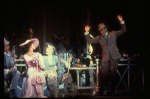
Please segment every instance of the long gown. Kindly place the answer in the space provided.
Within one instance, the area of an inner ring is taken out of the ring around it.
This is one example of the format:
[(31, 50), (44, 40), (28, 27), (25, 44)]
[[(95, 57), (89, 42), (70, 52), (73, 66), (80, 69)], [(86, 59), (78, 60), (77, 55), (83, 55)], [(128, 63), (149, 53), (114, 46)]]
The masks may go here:
[(57, 79), (57, 74), (56, 69), (57, 71), (57, 66), (55, 65), (58, 65), (58, 57), (54, 55), (48, 55), (50, 56), (45, 56), (43, 57), (44, 61), (45, 69), (44, 67), (46, 77), (47, 85), (48, 93), (48, 97), (57, 97), (58, 95), (58, 90), (59, 92), (58, 88)]
[[(44, 94), (44, 90), (43, 92), (45, 81), (45, 77), (43, 72), (42, 69), (44, 69), (44, 63), (42, 55), (40, 53), (36, 52), (37, 53), (34, 53), (32, 57), (31, 57), (26, 54), (24, 55), (24, 59), (28, 68), (27, 69), (27, 74), (25, 78), (23, 79), (22, 92), (22, 96), (25, 98), (38, 98), (45, 97)], [(38, 65), (38, 70), (37, 68)]]
[[(59, 89), (58, 84), (59, 86), (58, 81), (58, 75), (59, 71), (58, 71), (57, 67), (60, 68), (59, 63), (60, 62), (66, 65), (66, 68), (69, 64), (69, 63), (64, 61), (64, 62), (57, 57), (59, 56), (53, 55), (48, 55), (50, 56), (45, 56), (43, 57), (44, 61), (45, 68), (44, 68), (46, 76), (47, 85), (48, 93), (48, 97), (57, 97), (58, 95)], [(70, 76), (69, 78), (71, 79), (70, 82), (72, 80)], [(62, 75), (63, 77), (64, 72)], [(63, 68), (65, 67), (60, 67)]]

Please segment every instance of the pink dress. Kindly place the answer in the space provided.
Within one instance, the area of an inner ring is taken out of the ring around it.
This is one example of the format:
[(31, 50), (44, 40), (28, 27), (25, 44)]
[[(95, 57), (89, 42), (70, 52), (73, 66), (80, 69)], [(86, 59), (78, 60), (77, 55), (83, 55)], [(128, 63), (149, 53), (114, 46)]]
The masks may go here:
[[(42, 71), (43, 68), (44, 70), (44, 63), (42, 55), (40, 53), (36, 52), (37, 53), (34, 53), (32, 57), (31, 57), (26, 54), (24, 55), (24, 59), (28, 68), (27, 71), (27, 78), (26, 76), (23, 80), (22, 91), (22, 96), (25, 98), (39, 98), (44, 97), (44, 89), (43, 91), (45, 82), (45, 77)], [(37, 68), (38, 66), (38, 70)]]

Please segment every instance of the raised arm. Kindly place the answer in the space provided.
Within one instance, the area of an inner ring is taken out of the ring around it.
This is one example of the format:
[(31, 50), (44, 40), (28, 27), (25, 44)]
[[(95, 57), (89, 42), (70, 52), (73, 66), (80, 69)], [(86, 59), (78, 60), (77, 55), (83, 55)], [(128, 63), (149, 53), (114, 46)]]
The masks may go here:
[(123, 16), (118, 15), (117, 17), (120, 22), (121, 26), (121, 30), (117, 31), (115, 31), (115, 34), (117, 37), (126, 32), (126, 28), (125, 23), (122, 17)]
[(66, 65), (67, 68), (69, 66), (71, 61), (72, 61), (72, 57), (69, 57), (68, 61), (64, 61), (64, 59), (59, 56), (59, 58), (62, 63)]
[(86, 40), (86, 41), (88, 44), (93, 43), (98, 43), (99, 39), (99, 36), (95, 37), (97, 38), (92, 38), (91, 40), (90, 36), (89, 31), (91, 27), (87, 26), (85, 26), (85, 34), (84, 32)]

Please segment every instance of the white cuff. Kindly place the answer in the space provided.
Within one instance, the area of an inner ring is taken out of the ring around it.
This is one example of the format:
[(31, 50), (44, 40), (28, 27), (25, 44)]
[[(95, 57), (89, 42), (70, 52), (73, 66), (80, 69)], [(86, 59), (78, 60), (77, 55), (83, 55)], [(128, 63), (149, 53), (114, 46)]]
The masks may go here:
[(89, 30), (88, 32), (85, 32), (84, 35), (88, 35), (89, 34)]
[(125, 21), (121, 21), (123, 22), (120, 22), (120, 24), (125, 24)]
[(67, 68), (69, 67), (70, 63), (66, 62), (66, 64), (65, 64)]

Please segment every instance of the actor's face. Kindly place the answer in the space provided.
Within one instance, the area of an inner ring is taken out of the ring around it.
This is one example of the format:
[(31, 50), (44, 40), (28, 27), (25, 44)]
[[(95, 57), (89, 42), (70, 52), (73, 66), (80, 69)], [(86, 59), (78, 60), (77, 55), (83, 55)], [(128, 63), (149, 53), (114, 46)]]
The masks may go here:
[(9, 45), (5, 45), (7, 46), (4, 46), (4, 52), (8, 52), (9, 50)]
[(30, 47), (31, 49), (35, 50), (35, 44), (33, 42)]
[(50, 55), (54, 52), (53, 51), (51, 48), (47, 47), (46, 50), (46, 55)]
[(108, 28), (104, 27), (100, 29), (100, 32), (101, 36), (105, 36), (107, 31), (107, 29)]

